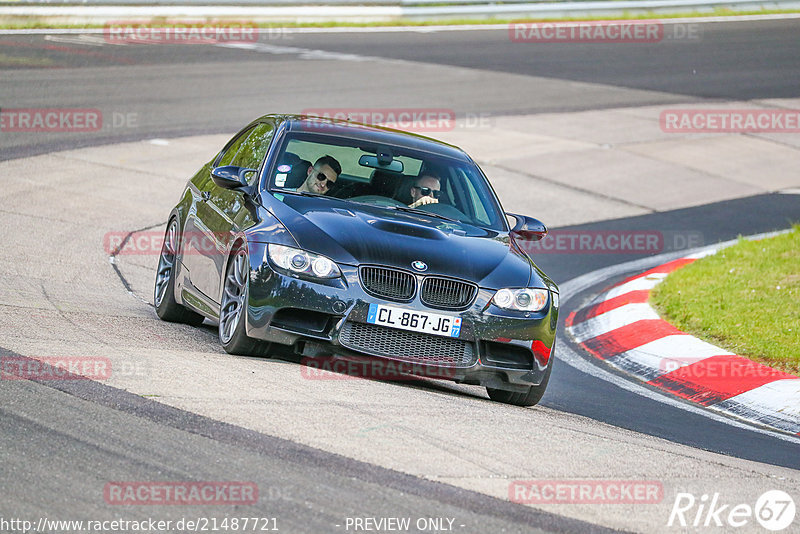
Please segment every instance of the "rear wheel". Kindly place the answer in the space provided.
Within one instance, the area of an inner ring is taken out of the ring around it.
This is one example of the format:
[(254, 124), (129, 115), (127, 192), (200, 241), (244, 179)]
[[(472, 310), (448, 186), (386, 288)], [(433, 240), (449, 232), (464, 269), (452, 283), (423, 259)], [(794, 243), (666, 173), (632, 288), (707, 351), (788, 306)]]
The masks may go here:
[(219, 337), (222, 345), (227, 353), (239, 355), (268, 356), (270, 344), (247, 336), (245, 327), (248, 283), (249, 275), (249, 262), (246, 249), (239, 246), (234, 252), (228, 264), (224, 281), (224, 289), (220, 308)]
[(530, 387), (526, 392), (515, 392), (490, 388), (487, 387), (487, 392), (491, 400), (513, 405), (527, 407), (536, 405), (540, 401), (544, 394), (548, 383), (552, 368), (552, 362), (547, 370), (543, 379), (540, 385)]
[(194, 326), (199, 326), (204, 320), (203, 316), (179, 304), (175, 298), (175, 275), (178, 258), (179, 231), (177, 219), (173, 219), (168, 226), (160, 254), (154, 290), (154, 303), (157, 314), (164, 321), (185, 323)]

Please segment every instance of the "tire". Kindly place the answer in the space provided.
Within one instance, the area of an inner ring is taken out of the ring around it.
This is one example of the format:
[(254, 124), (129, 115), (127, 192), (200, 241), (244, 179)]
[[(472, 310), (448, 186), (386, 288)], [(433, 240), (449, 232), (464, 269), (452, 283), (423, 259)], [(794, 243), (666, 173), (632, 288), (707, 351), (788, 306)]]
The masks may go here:
[(198, 327), (204, 320), (204, 316), (186, 308), (178, 303), (175, 298), (175, 267), (178, 257), (179, 232), (177, 219), (173, 219), (167, 228), (159, 259), (154, 288), (154, 304), (158, 317), (165, 321), (183, 323)]
[(230, 354), (268, 357), (271, 347), (270, 343), (251, 338), (246, 335), (246, 307), (249, 279), (249, 262), (246, 249), (240, 246), (236, 248), (230, 257), (223, 282), (223, 292), (219, 316), (219, 337), (224, 350)]
[(525, 407), (529, 407), (538, 404), (545, 392), (551, 373), (553, 362), (551, 362), (540, 385), (528, 388), (527, 392), (515, 392), (490, 388), (487, 387), (487, 392), (491, 400), (502, 403)]

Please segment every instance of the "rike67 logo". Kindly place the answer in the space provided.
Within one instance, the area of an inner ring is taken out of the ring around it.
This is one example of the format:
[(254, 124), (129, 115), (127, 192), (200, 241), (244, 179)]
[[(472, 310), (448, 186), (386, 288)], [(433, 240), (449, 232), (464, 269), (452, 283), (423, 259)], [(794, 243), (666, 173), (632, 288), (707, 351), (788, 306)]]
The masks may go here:
[(770, 531), (782, 531), (794, 523), (796, 509), (794, 501), (790, 495), (780, 490), (768, 490), (756, 500), (754, 507), (746, 503), (727, 503), (717, 492), (712, 495), (704, 494), (698, 498), (690, 493), (677, 493), (667, 524), (668, 527), (721, 527), (726, 532), (736, 528), (747, 527), (746, 531), (752, 531), (756, 522), (762, 527)]

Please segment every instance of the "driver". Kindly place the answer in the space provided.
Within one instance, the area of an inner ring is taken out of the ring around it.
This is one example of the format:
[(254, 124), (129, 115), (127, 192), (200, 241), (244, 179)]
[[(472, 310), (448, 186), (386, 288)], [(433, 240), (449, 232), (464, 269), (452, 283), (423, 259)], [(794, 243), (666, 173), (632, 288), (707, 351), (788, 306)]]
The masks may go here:
[(330, 155), (326, 155), (321, 157), (312, 165), (307, 169), (307, 177), (301, 186), (297, 188), (297, 192), (307, 192), (324, 195), (329, 191), (331, 186), (336, 182), (342, 170), (338, 161)]
[(423, 175), (416, 179), (410, 189), (412, 202), (408, 207), (413, 208), (427, 204), (438, 203), (438, 199), (441, 193), (440, 188), (440, 178), (430, 175)]

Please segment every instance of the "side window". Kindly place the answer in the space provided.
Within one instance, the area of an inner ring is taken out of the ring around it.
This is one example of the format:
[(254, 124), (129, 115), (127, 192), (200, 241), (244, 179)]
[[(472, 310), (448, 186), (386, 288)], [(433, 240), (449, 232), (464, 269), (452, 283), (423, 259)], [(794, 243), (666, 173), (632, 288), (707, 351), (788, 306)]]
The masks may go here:
[(231, 165), (233, 160), (242, 144), (245, 141), (255, 128), (255, 126), (241, 133), (235, 140), (224, 152), (220, 160), (215, 164), (219, 166)]
[[(274, 126), (270, 123), (260, 123), (252, 130), (243, 142), (239, 146), (236, 154), (233, 158), (231, 164), (240, 167), (258, 169), (266, 155), (274, 133)], [(257, 173), (251, 173), (247, 179), (251, 182), (257, 178)]]

